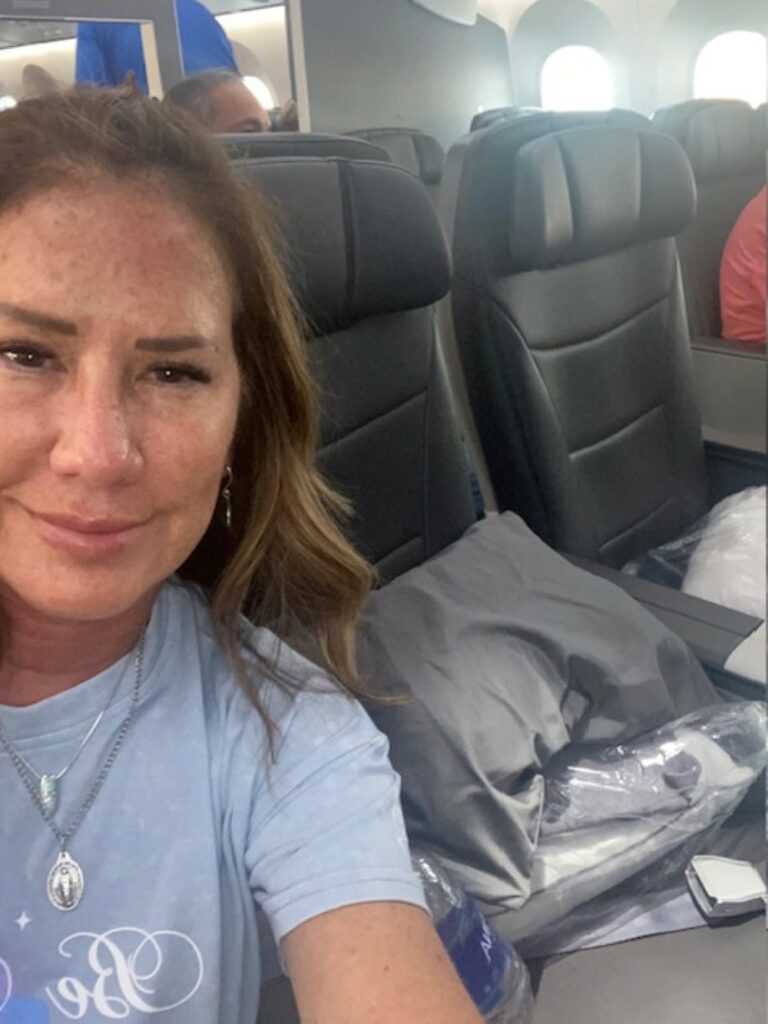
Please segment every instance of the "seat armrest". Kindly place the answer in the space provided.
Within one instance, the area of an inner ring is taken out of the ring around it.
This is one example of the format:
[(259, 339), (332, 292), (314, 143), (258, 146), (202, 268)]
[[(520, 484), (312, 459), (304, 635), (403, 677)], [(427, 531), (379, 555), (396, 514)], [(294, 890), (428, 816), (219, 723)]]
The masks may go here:
[(705, 447), (706, 468), (709, 486), (710, 506), (714, 505), (724, 498), (749, 487), (764, 486), (768, 483), (768, 465), (765, 454), (748, 449), (738, 448), (706, 440)]
[(766, 453), (766, 350), (764, 345), (753, 343), (698, 336), (692, 340), (692, 358), (698, 400), (701, 410), (704, 440), (761, 453)]
[(761, 699), (765, 698), (765, 679), (753, 679), (733, 673), (726, 666), (734, 651), (762, 625), (760, 619), (698, 598), (575, 556), (567, 556), (572, 563), (615, 584), (641, 604), (690, 647), (717, 687), (743, 697)]
[(692, 349), (731, 356), (735, 356), (766, 362), (766, 348), (764, 343), (727, 339), (716, 337), (698, 335), (691, 338)]

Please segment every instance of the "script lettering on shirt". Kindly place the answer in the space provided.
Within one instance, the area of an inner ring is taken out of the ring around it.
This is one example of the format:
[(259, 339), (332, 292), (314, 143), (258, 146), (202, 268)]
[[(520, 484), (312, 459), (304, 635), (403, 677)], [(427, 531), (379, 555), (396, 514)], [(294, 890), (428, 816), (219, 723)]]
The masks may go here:
[[(125, 1019), (133, 1010), (150, 1015), (170, 1011), (191, 1000), (200, 987), (204, 971), (203, 960), (199, 948), (189, 937), (178, 931), (158, 931), (150, 933), (140, 929), (127, 927), (114, 929), (104, 933), (78, 932), (64, 939), (59, 946), (59, 955), (73, 962), (72, 973), (46, 989), (47, 996), (60, 1013), (72, 1020), (82, 1020), (91, 1009), (107, 1020)], [(163, 996), (156, 993), (161, 981), (164, 989)]]
[(10, 969), (6, 961), (0, 958), (0, 1014), (4, 1010), (5, 1006), (9, 1003), (12, 993), (13, 984)]

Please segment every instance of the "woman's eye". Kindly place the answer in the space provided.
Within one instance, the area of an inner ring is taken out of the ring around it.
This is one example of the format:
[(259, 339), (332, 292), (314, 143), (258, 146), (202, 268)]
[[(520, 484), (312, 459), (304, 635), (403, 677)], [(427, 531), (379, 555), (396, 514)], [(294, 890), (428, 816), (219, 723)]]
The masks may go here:
[(52, 362), (54, 358), (53, 354), (43, 349), (24, 344), (8, 344), (0, 347), (0, 359), (22, 369), (34, 370), (43, 369)]
[(201, 383), (210, 383), (210, 375), (200, 368), (189, 365), (165, 365), (152, 368), (149, 373), (156, 381), (163, 384), (178, 385)]

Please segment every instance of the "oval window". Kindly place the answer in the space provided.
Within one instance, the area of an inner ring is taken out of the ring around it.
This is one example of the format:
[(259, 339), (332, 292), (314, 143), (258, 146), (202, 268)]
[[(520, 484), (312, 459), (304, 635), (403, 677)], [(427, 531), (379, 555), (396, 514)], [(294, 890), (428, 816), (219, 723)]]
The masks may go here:
[(552, 110), (602, 110), (611, 108), (614, 101), (614, 87), (612, 70), (605, 57), (593, 47), (572, 45), (559, 48), (549, 55), (542, 68), (540, 85), (542, 107)]
[(695, 65), (693, 98), (716, 98), (741, 99), (756, 107), (766, 101), (767, 82), (766, 63), (768, 39), (762, 33), (753, 31), (731, 31), (717, 36), (708, 42), (700, 52)]
[(265, 110), (273, 109), (276, 105), (276, 101), (272, 92), (268, 85), (261, 78), (254, 76), (244, 76), (243, 81), (245, 84)]

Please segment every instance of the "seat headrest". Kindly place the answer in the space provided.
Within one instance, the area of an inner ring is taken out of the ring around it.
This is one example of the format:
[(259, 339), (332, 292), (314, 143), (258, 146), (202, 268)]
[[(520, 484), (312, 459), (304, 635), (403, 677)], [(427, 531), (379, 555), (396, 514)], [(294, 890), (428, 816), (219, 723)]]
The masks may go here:
[(444, 238), (434, 207), (423, 185), (402, 167), (376, 162), (296, 157), (237, 162), (236, 173), (276, 201), (279, 222), (286, 242), (285, 258), (291, 280), (303, 309), (318, 334), (341, 330), (364, 318), (428, 306), (442, 298), (450, 288), (450, 266)]
[(510, 107), (495, 108), (479, 112), (472, 119), (470, 126), (470, 133), (484, 129), (501, 121), (507, 121), (519, 116), (523, 116), (528, 114), (541, 112), (541, 108), (529, 106), (525, 106), (515, 107)]
[(271, 157), (341, 157), (353, 159), (390, 161), (388, 152), (361, 139), (354, 139), (347, 136), (322, 133), (271, 132), (259, 133), (220, 134), (215, 137), (225, 148), (232, 160)]
[(765, 159), (765, 136), (754, 110), (747, 104), (738, 100), (693, 100), (662, 109), (654, 114), (653, 121), (657, 128), (675, 138), (683, 147), (691, 163), (696, 180), (700, 182), (747, 173), (760, 167)]
[(417, 129), (397, 128), (360, 129), (348, 134), (353, 137), (364, 139), (386, 151), (392, 162), (406, 168), (422, 180), (424, 184), (431, 185), (439, 183), (442, 176), (445, 155), (442, 148), (437, 140)]
[(513, 166), (509, 250), (517, 269), (540, 269), (605, 254), (642, 241), (679, 235), (688, 225), (695, 214), (696, 193), (690, 166), (679, 144), (662, 134), (647, 130), (635, 131), (629, 127), (577, 127), (525, 142), (517, 152)]

